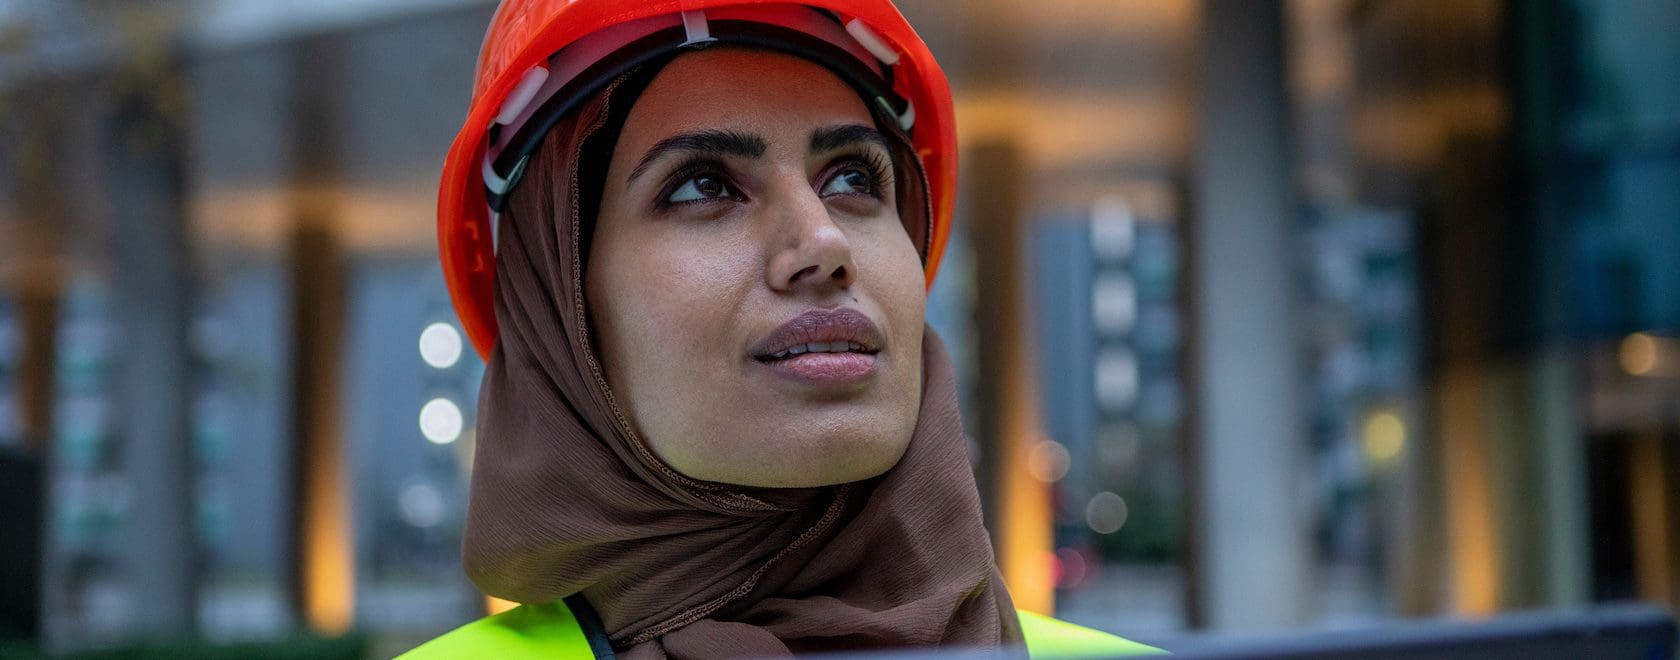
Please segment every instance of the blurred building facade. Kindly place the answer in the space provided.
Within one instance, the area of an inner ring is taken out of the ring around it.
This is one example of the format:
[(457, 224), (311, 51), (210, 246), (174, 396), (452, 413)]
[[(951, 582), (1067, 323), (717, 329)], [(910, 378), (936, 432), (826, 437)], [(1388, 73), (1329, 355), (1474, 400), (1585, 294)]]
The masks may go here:
[[(1632, 598), (1680, 603), (1680, 44), (1680, 10), (1671, 2), (1356, 0), (967, 3), (900, 2), (953, 79), (964, 155), (958, 234), (928, 312), (956, 356), (989, 519), (1019, 600), (1087, 625), (1154, 640), (1199, 631), (1354, 625), (1395, 616), (1466, 614)], [(485, 605), (457, 567), (480, 364), (459, 333), (433, 255), (436, 170), (463, 112), (489, 3), (463, 0), (277, 3), (203, 0), (158, 3), (0, 2), (0, 448), (46, 465), (42, 636), (54, 647), (100, 646), (163, 633), (231, 639), (363, 629), (396, 639), (421, 639), (482, 614)]]

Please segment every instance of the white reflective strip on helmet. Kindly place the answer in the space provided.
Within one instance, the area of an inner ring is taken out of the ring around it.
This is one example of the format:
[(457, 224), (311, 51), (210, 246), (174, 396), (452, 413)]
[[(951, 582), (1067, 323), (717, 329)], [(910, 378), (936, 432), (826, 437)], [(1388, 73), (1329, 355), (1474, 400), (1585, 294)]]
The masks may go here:
[(536, 66), (527, 72), (504, 101), (496, 117), (495, 122), (504, 125), (510, 124), (523, 112), (537, 94), (548, 77), (549, 73), (548, 69), (542, 66)]
[(897, 65), (900, 56), (875, 32), (859, 19), (854, 19), (845, 24), (846, 32), (851, 36), (862, 46), (887, 66)]
[(698, 10), (681, 11), (682, 21), (686, 36), (686, 40), (680, 45), (685, 47), (715, 41), (710, 35), (708, 23), (704, 11)]
[(504, 122), (500, 140), (491, 142), (488, 148), (492, 158), (498, 157), (505, 146), (505, 141), (513, 136), (541, 106), (590, 66), (627, 45), (651, 34), (678, 24), (677, 15), (672, 14), (646, 18), (619, 24), (603, 29), (574, 42), (549, 59), (546, 78), (511, 121)]

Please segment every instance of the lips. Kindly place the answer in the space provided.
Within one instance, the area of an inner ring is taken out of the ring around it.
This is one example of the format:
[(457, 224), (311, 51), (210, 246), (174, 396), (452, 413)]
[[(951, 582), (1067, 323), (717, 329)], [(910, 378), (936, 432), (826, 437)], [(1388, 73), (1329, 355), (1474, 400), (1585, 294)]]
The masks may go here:
[(847, 308), (810, 310), (783, 324), (755, 345), (751, 352), (754, 358), (762, 362), (783, 360), (809, 353), (825, 353), (834, 354), (857, 353), (871, 355), (878, 353), (883, 342), (880, 330), (869, 318), (860, 312)]
[(882, 335), (874, 323), (861, 313), (850, 309), (841, 308), (829, 310), (811, 310), (785, 323), (755, 345), (752, 352), (754, 358), (778, 376), (808, 385), (823, 387), (851, 386), (861, 383), (876, 371), (879, 351), (883, 344)]

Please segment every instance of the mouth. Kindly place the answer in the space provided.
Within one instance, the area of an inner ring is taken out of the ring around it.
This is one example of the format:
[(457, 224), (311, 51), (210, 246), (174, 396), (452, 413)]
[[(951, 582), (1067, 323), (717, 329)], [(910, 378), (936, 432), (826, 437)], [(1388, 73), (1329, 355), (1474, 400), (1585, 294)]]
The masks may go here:
[(805, 344), (793, 346), (766, 356), (756, 357), (760, 362), (767, 362), (781, 360), (806, 354), (834, 354), (855, 353), (872, 355), (877, 352), (866, 348), (858, 342), (840, 341), (832, 342), (810, 342)]
[(880, 330), (867, 316), (855, 310), (844, 308), (810, 310), (783, 324), (757, 343), (751, 351), (753, 359), (769, 368), (779, 376), (812, 385), (827, 386), (850, 385), (864, 380), (876, 371), (883, 340)]

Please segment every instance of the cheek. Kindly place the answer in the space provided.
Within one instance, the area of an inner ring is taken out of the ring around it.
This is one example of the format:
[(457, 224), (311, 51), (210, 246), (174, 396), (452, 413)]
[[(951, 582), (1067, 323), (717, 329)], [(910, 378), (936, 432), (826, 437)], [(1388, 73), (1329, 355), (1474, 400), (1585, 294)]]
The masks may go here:
[(860, 266), (869, 291), (876, 295), (883, 310), (899, 329), (919, 337), (925, 315), (926, 297), (925, 276), (920, 256), (904, 231), (895, 224), (870, 237), (866, 248), (868, 255), (859, 255)]
[(728, 352), (732, 317), (738, 306), (740, 283), (727, 274), (741, 271), (739, 250), (710, 243), (704, 251), (691, 241), (658, 235), (608, 237), (592, 249), (588, 288), (611, 385), (633, 399), (653, 394), (678, 395), (682, 392), (668, 392), (663, 383), (686, 382), (694, 373), (706, 369), (709, 360)]

